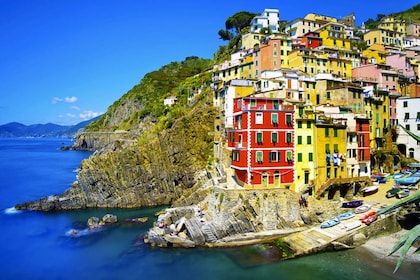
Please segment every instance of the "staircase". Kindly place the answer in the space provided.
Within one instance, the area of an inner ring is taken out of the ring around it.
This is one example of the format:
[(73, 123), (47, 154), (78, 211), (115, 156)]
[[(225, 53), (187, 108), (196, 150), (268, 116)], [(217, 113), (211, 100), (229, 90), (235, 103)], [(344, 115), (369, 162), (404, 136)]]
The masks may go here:
[(213, 243), (217, 241), (217, 239), (216, 237), (211, 230), (211, 229), (208, 225), (204, 225), (203, 227), (202, 225), (202, 229), (201, 227), (203, 233), (205, 237), (207, 242)]

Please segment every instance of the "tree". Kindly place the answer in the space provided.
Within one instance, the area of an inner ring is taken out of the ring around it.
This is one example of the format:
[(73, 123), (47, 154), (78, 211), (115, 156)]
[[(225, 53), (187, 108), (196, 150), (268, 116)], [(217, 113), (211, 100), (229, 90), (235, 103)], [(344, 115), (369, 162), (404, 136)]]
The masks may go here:
[(242, 33), (240, 31), (246, 27), (250, 26), (251, 21), (257, 14), (244, 11), (235, 14), (227, 19), (225, 23), (225, 30), (221, 29), (218, 33), (221, 39), (224, 40), (229, 40)]

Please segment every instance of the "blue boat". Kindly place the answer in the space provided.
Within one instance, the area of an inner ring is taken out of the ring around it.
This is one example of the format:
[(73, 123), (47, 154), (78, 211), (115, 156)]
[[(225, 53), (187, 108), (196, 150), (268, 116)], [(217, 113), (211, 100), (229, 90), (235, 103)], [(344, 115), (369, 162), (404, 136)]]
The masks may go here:
[(342, 208), (355, 208), (363, 204), (363, 200), (356, 200), (348, 202), (343, 202), (342, 204)]
[(410, 176), (403, 178), (395, 179), (395, 184), (398, 185), (413, 185), (417, 184), (420, 180), (420, 177), (416, 176)]
[(355, 213), (351, 211), (349, 211), (344, 213), (343, 213), (337, 216), (338, 219), (341, 220), (349, 219), (355, 216)]
[(327, 228), (332, 227), (340, 223), (340, 219), (338, 218), (333, 218), (335, 219), (328, 220), (322, 223), (321, 224), (321, 228)]

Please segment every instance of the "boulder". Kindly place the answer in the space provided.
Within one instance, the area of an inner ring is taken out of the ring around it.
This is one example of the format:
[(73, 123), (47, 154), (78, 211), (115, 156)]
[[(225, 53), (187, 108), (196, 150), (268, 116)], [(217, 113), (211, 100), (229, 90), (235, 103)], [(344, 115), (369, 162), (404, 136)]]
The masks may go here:
[(102, 217), (102, 221), (106, 224), (119, 222), (118, 221), (118, 219), (116, 215), (110, 214), (106, 214)]
[(90, 217), (87, 222), (87, 227), (90, 229), (96, 229), (102, 226), (103, 224), (103, 222), (97, 217)]

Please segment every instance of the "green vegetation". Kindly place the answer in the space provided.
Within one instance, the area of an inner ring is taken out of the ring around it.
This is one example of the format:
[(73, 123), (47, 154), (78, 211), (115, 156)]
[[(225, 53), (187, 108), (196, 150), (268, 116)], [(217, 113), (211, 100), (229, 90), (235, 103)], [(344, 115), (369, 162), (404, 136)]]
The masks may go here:
[[(182, 62), (172, 62), (155, 71), (146, 74), (139, 84), (135, 85), (134, 87), (108, 108), (107, 113), (95, 122), (91, 123), (86, 129), (88, 131), (99, 131), (103, 130), (110, 131), (118, 129), (129, 130), (140, 122), (144, 117), (149, 116), (157, 120), (161, 117), (165, 116), (170, 110), (179, 111), (178, 107), (187, 106), (189, 95), (196, 93), (201, 86), (209, 85), (211, 81), (211, 73), (208, 71), (212, 65), (212, 61), (208, 59), (203, 59), (193, 56), (187, 58)], [(175, 96), (178, 100), (178, 104), (172, 108), (168, 108), (164, 106), (164, 99), (169, 96)], [(121, 110), (125, 111), (122, 118), (116, 114), (121, 114)], [(174, 112), (171, 116), (179, 115), (179, 112)], [(110, 125), (111, 120), (114, 124)], [(115, 118), (119, 118), (116, 122)]]

